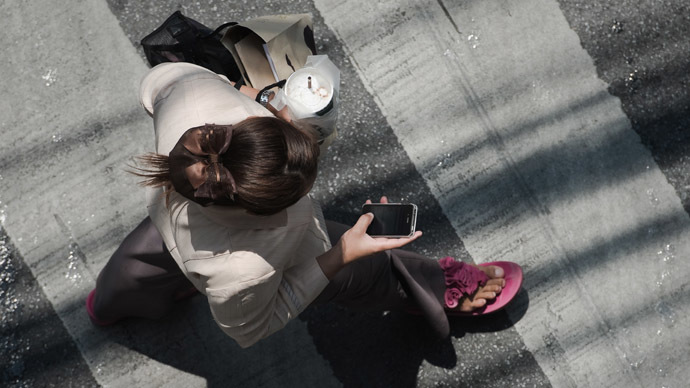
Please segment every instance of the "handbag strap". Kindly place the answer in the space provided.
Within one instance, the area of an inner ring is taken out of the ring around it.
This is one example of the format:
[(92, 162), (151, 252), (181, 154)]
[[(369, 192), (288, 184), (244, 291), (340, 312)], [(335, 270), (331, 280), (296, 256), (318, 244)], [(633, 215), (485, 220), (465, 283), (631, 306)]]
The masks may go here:
[(256, 102), (259, 102), (261, 94), (265, 91), (266, 91), (275, 87), (277, 87), (282, 88), (285, 84), (287, 80), (282, 80), (275, 83), (269, 85), (265, 87), (259, 91), (256, 98), (255, 99)]
[(244, 77), (240, 77), (240, 78), (236, 83), (235, 81), (234, 87), (239, 91), (241, 88), (241, 86), (245, 85)]
[(204, 38), (209, 38), (214, 36), (218, 34), (223, 30), (228, 27), (239, 24), (236, 22), (227, 22), (217, 27), (214, 31), (203, 37)]

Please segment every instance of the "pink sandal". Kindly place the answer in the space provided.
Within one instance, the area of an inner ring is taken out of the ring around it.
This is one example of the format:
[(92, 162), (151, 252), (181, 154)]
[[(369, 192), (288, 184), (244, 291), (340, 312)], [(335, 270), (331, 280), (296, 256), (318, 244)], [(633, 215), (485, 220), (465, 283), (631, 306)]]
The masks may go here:
[(505, 285), (495, 299), (487, 301), (487, 305), (469, 312), (454, 310), (459, 304), (460, 299), (474, 294), (479, 287), (484, 285), (490, 278), (482, 271), (461, 261), (457, 261), (451, 257), (446, 257), (438, 261), (445, 274), (446, 289), (444, 297), (447, 316), (470, 316), (483, 315), (498, 311), (505, 307), (508, 303), (512, 301), (519, 291), (523, 278), (522, 268), (516, 263), (501, 261), (478, 264), (480, 266), (498, 266), (504, 270)]
[(190, 287), (189, 289), (179, 292), (174, 296), (174, 300), (175, 302), (179, 302), (185, 299), (190, 298), (200, 293), (199, 292), (195, 287)]
[(93, 289), (88, 295), (86, 301), (86, 310), (92, 323), (97, 326), (109, 326), (114, 324), (120, 320), (105, 321), (98, 319), (95, 315), (93, 308), (93, 304), (95, 296), (96, 289)]

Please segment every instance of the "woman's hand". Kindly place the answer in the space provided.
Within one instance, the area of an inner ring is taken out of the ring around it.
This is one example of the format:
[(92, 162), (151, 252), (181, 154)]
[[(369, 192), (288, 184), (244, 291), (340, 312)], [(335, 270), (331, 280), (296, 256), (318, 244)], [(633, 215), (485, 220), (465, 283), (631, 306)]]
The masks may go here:
[[(362, 215), (354, 226), (343, 234), (337, 244), (332, 248), (321, 256), (317, 257), (317, 261), (327, 278), (330, 279), (346, 264), (367, 256), (390, 249), (399, 248), (413, 241), (422, 235), (422, 231), (416, 231), (412, 237), (398, 238), (374, 238), (365, 233), (368, 227), (374, 219), (373, 213), (367, 213)], [(385, 196), (381, 198), (381, 203), (389, 203)], [(372, 203), (368, 199), (365, 203)]]
[(361, 216), (356, 224), (343, 235), (336, 246), (341, 249), (344, 264), (351, 262), (363, 257), (386, 250), (398, 248), (403, 246), (413, 241), (422, 235), (422, 231), (416, 231), (412, 237), (396, 238), (374, 238), (365, 233), (368, 227), (374, 219), (373, 213), (366, 213)]
[[(379, 203), (383, 203), (384, 204), (388, 203), (388, 200), (386, 196), (382, 196), (380, 199)], [(364, 203), (369, 204), (370, 204), (373, 202), (369, 199)]]
[(289, 114), (287, 104), (282, 110), (278, 111), (274, 108), (273, 108), (271, 104), (267, 105), (270, 106), (269, 111), (270, 111), (276, 116), (284, 120), (289, 123), (292, 121), (292, 120)]

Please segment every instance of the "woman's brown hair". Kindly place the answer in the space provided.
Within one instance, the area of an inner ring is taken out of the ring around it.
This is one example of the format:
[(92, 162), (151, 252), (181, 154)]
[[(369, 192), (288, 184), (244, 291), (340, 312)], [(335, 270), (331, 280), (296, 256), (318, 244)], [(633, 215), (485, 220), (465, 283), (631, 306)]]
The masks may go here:
[[(284, 120), (274, 117), (253, 117), (231, 126), (229, 145), (224, 153), (218, 156), (218, 160), (230, 173), (235, 192), (226, 197), (222, 204), (227, 205), (238, 205), (255, 214), (267, 215), (276, 213), (294, 204), (310, 190), (316, 177), (319, 148), (315, 137), (306, 131), (296, 128)], [(170, 175), (183, 172), (170, 170), (170, 158), (165, 155), (151, 153), (136, 158), (144, 165), (131, 172), (145, 179), (141, 183), (146, 186), (165, 187), (169, 191), (174, 189)], [(208, 202), (196, 201), (206, 205)], [(213, 124), (206, 127), (214, 128)]]

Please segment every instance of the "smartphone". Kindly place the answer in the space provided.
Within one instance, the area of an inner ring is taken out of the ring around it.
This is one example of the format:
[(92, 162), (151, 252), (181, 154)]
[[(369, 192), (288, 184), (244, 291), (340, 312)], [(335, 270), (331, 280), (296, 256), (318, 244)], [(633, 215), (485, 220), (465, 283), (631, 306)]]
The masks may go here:
[(367, 235), (379, 237), (410, 237), (415, 233), (417, 214), (417, 206), (414, 204), (390, 203), (385, 204), (381, 203), (365, 204), (362, 208), (362, 214), (370, 212), (374, 214), (374, 219), (367, 230)]

